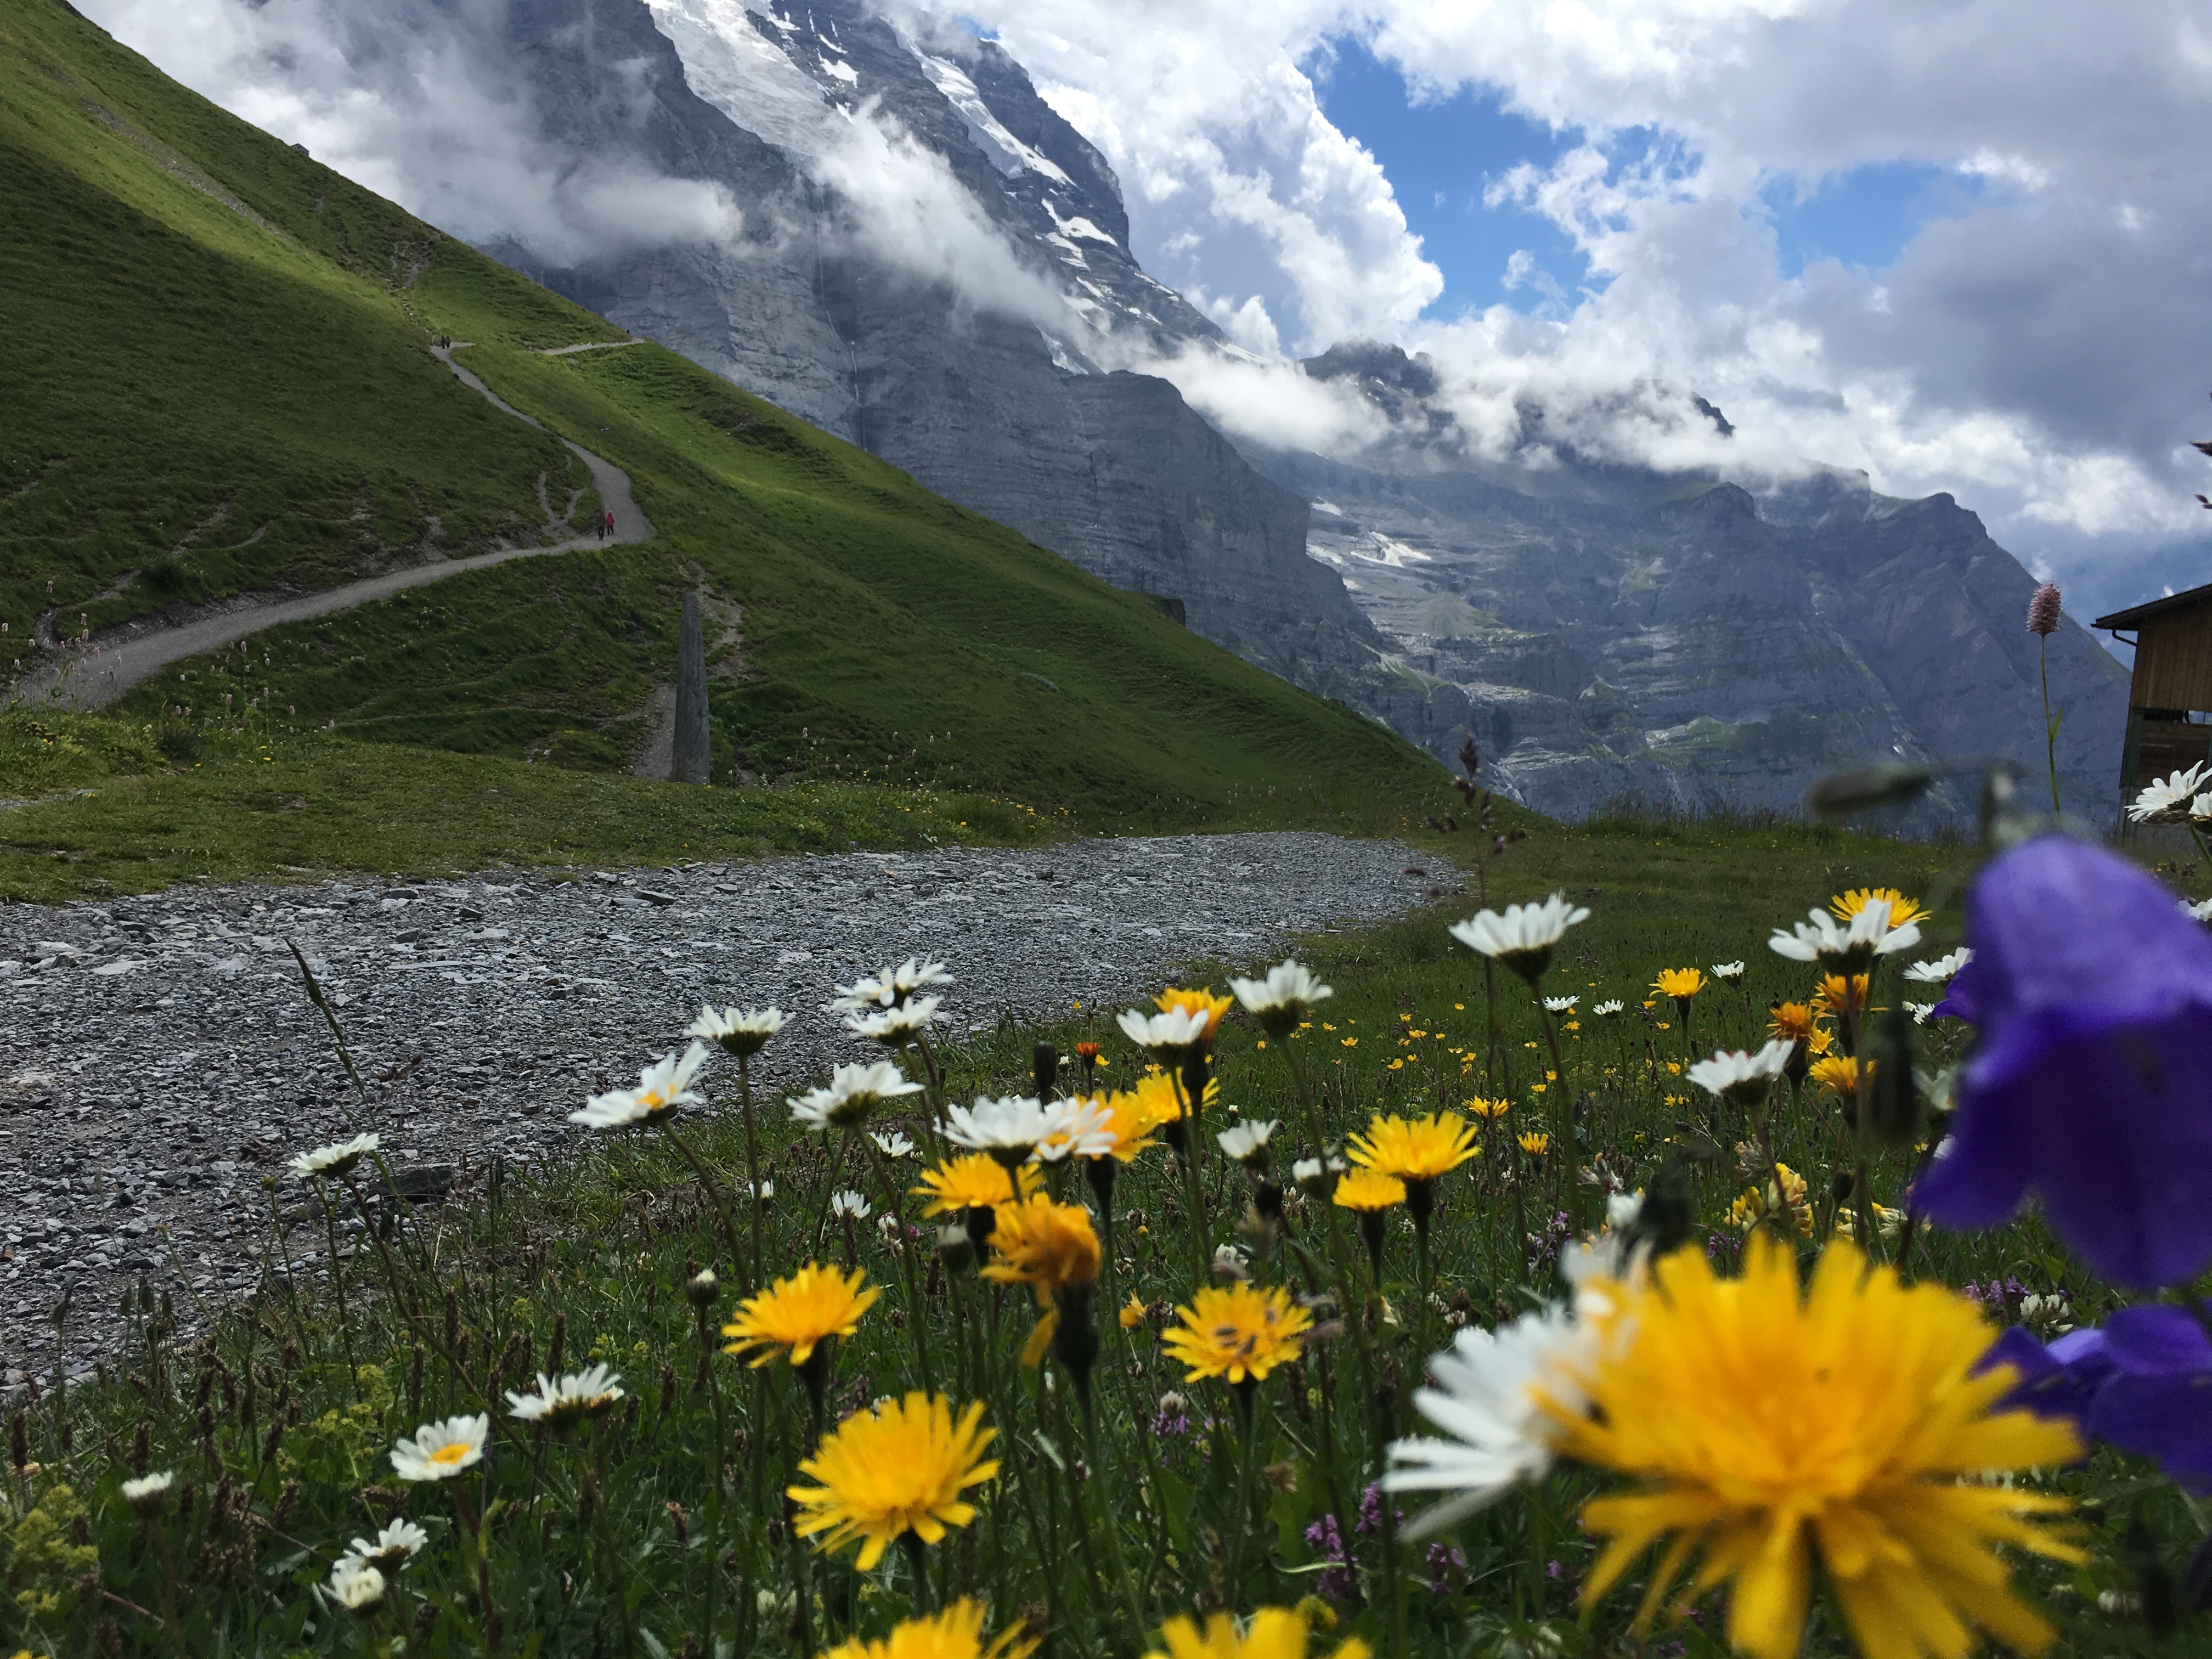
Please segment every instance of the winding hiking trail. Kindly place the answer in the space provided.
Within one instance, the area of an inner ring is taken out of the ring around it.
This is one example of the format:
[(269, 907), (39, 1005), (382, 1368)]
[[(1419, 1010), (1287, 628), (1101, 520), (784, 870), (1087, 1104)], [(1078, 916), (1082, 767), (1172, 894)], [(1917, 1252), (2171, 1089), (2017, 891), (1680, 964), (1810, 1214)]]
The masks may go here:
[[(585, 463), (604, 507), (615, 514), (615, 530), (606, 539), (590, 534), (543, 546), (508, 548), (385, 573), (296, 598), (216, 610), (172, 626), (127, 623), (84, 649), (58, 653), (59, 660), (36, 668), (16, 682), (13, 696), (22, 702), (51, 701), (66, 708), (88, 710), (111, 702), (148, 676), (179, 659), (225, 647), (266, 628), (338, 611), (459, 574), (514, 560), (647, 540), (653, 526), (633, 501), (627, 473), (569, 440), (562, 442)], [(452, 352), (472, 343), (457, 341), (453, 347), (432, 346), (431, 352), (460, 380), (502, 411), (543, 431), (544, 423), (501, 400), (482, 380), (453, 359)], [(587, 348), (568, 346), (542, 354), (554, 356)]]

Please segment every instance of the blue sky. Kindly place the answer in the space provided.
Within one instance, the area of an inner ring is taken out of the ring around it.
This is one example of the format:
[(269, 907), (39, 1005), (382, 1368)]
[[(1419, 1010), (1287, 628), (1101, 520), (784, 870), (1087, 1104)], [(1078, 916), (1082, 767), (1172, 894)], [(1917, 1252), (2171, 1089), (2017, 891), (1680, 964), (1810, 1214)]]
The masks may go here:
[[(1571, 299), (1587, 275), (1586, 263), (1564, 233), (1540, 216), (1513, 204), (1486, 206), (1486, 187), (1523, 161), (1546, 167), (1583, 140), (1580, 131), (1559, 132), (1504, 109), (1500, 96), (1462, 90), (1448, 100), (1417, 101), (1401, 73), (1352, 37), (1340, 36), (1302, 64), (1331, 123), (1364, 145), (1383, 168), (1412, 230), (1445, 277), (1446, 289), (1426, 314), (1443, 320), (1501, 302), (1529, 312), (1543, 305), (1545, 295), (1532, 286), (1506, 287), (1506, 264), (1516, 251), (1525, 249)], [(1826, 257), (1872, 270), (1888, 265), (1928, 219), (1965, 210), (1977, 193), (1972, 182), (1947, 169), (1901, 162), (1863, 166), (1808, 187), (1790, 179), (1776, 179), (1762, 195), (1775, 228), (1781, 276), (1795, 278), (1808, 262)], [(1621, 161), (1640, 160), (1651, 135), (1637, 129), (1614, 137), (1606, 147)]]

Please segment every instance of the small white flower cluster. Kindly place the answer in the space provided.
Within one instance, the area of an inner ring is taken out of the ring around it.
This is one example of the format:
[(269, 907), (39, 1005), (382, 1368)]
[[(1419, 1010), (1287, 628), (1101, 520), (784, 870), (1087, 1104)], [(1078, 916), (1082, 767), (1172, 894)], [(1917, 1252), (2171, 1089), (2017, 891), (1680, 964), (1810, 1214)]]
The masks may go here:
[(1874, 958), (1911, 949), (1922, 937), (1917, 922), (1892, 927), (1890, 901), (1878, 899), (1865, 905), (1845, 925), (1818, 908), (1809, 912), (1810, 922), (1795, 923), (1794, 933), (1774, 931), (1769, 946), (1775, 953), (1796, 961), (1820, 963), (1826, 971), (1864, 972)]
[(2164, 823), (2212, 820), (2212, 764), (2199, 763), (2143, 787), (2126, 811), (2131, 822)]
[(801, 1097), (787, 1097), (793, 1120), (807, 1129), (821, 1132), (862, 1122), (882, 1102), (921, 1092), (922, 1085), (907, 1079), (892, 1061), (881, 1060), (867, 1064), (850, 1064), (837, 1066), (828, 1085), (810, 1090)]
[(570, 1121), (592, 1128), (615, 1128), (637, 1124), (657, 1124), (670, 1119), (681, 1106), (705, 1104), (705, 1097), (691, 1091), (690, 1085), (704, 1065), (709, 1053), (702, 1042), (695, 1040), (680, 1058), (672, 1053), (644, 1068), (635, 1088), (617, 1090), (590, 1097), (583, 1109), (570, 1115)]
[(1097, 1158), (1110, 1153), (1116, 1143), (1111, 1113), (1097, 1100), (1065, 1099), (1047, 1103), (1029, 1097), (979, 1097), (972, 1107), (949, 1105), (945, 1115), (945, 1137), (951, 1144), (988, 1154), (1011, 1169), (1032, 1159), (1050, 1164), (1071, 1158)]
[(430, 1536), (422, 1528), (404, 1518), (389, 1522), (373, 1539), (356, 1537), (334, 1564), (329, 1581), (322, 1589), (324, 1598), (345, 1610), (365, 1614), (380, 1604), (392, 1578), (428, 1545)]
[(381, 1139), (374, 1133), (363, 1133), (347, 1141), (324, 1146), (290, 1159), (289, 1167), (293, 1174), (303, 1179), (323, 1177), (336, 1179), (346, 1176), (361, 1160), (379, 1149)]
[(564, 1428), (584, 1418), (602, 1413), (625, 1395), (618, 1377), (605, 1364), (594, 1364), (583, 1370), (555, 1380), (540, 1372), (534, 1391), (506, 1393), (511, 1416), (546, 1427)]
[(1548, 967), (1553, 951), (1569, 927), (1586, 921), (1590, 914), (1586, 907), (1571, 906), (1560, 893), (1554, 893), (1540, 903), (1508, 906), (1503, 914), (1484, 909), (1468, 921), (1451, 925), (1450, 936), (1479, 954), (1495, 960), (1533, 982)]
[(759, 1009), (726, 1008), (718, 1012), (710, 1007), (702, 1007), (699, 1017), (688, 1029), (684, 1035), (719, 1043), (735, 1057), (745, 1058), (757, 1052), (782, 1030), (787, 1017), (776, 1007)]

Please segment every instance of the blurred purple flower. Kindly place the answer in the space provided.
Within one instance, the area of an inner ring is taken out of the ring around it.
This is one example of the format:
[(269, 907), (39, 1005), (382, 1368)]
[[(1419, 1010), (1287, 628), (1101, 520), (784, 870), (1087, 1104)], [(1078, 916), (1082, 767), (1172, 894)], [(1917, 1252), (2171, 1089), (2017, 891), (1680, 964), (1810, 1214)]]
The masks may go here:
[(2126, 1309), (2112, 1314), (2102, 1328), (2073, 1331), (2045, 1346), (2020, 1327), (2005, 1331), (1976, 1368), (1979, 1371), (1998, 1364), (2011, 1364), (2021, 1380), (2004, 1403), (2045, 1416), (2074, 1418), (2086, 1435), (2156, 1462), (2169, 1477), (2195, 1493), (2212, 1492), (2212, 1417), (2203, 1407), (2212, 1388), (2212, 1340), (2197, 1318), (2184, 1309), (2161, 1305)]
[(2148, 1287), (2185, 1282), (2212, 1260), (2212, 937), (2179, 908), (2166, 889), (2124, 859), (2055, 835), (2002, 854), (1983, 871), (1968, 897), (1968, 935), (1977, 956), (1953, 982), (1953, 1000), (1966, 988), (1982, 1037), (1964, 1072), (1951, 1133), (1913, 1189), (1913, 1201), (1936, 1222), (1961, 1229), (1996, 1226), (2010, 1218), (2031, 1188), (2039, 1191), (2050, 1225), (2093, 1268), (2109, 1279)]
[(1438, 1596), (1449, 1595), (1464, 1579), (1467, 1565), (1463, 1552), (1440, 1540), (1429, 1545), (1425, 1559), (1431, 1594)]
[(2003, 1407), (2025, 1409), (2045, 1418), (2071, 1418), (2087, 1433), (2087, 1425), (2099, 1390), (2112, 1371), (2102, 1331), (2091, 1329), (2072, 1331), (2045, 1346), (2023, 1326), (2005, 1329), (1974, 1368), (1977, 1375), (2002, 1363), (2012, 1365), (2020, 1381), (2002, 1403)]
[(1328, 1601), (1341, 1601), (1349, 1597), (1356, 1589), (1356, 1575), (1352, 1568), (1338, 1519), (1334, 1514), (1325, 1514), (1305, 1528), (1304, 1537), (1309, 1547), (1330, 1565), (1315, 1577), (1315, 1592)]
[(2212, 1490), (2212, 1416), (2205, 1404), (2212, 1395), (2212, 1339), (2196, 1318), (2182, 1308), (2150, 1306), (2124, 1310), (2111, 1316), (2101, 1332), (2111, 1374), (2096, 1393), (2087, 1425), (2089, 1432), (2123, 1449), (2154, 1459), (2178, 1484), (2199, 1495)]
[[(1355, 1524), (1355, 1532), (1364, 1534), (1379, 1534), (1382, 1528), (1382, 1492), (1379, 1484), (1370, 1484), (1363, 1494), (1359, 1516)], [(1394, 1506), (1392, 1519), (1395, 1527), (1402, 1527), (1405, 1521), (1404, 1510)]]

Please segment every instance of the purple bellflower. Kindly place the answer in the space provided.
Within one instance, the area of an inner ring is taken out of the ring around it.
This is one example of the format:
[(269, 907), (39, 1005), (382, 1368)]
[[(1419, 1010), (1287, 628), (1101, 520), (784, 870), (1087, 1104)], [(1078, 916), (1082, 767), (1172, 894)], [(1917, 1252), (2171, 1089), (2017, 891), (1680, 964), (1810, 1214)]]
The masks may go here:
[(2212, 1339), (2197, 1317), (2185, 1309), (2157, 1304), (2122, 1310), (2112, 1315), (2102, 1328), (2071, 1331), (2045, 1346), (2020, 1326), (2004, 1331), (1975, 1368), (1978, 1373), (1999, 1364), (2010, 1364), (2021, 1380), (2002, 1403), (2044, 1416), (2073, 1419), (2086, 1435), (2157, 1462), (2169, 1477), (2199, 1496), (2212, 1491), (2212, 1417), (2204, 1408), (2212, 1394)]
[(1952, 982), (1949, 1011), (1976, 1019), (1980, 1038), (1962, 1076), (1950, 1139), (1914, 1187), (1913, 1201), (1935, 1221), (1963, 1230), (1994, 1226), (2009, 1219), (2031, 1189), (2039, 1192), (2051, 1228), (2096, 1272), (2119, 1283), (2150, 1288), (2186, 1282), (2212, 1260), (2212, 936), (2182, 911), (2166, 888), (2118, 855), (2054, 835), (2001, 855), (1979, 875), (1968, 897), (1968, 938), (1977, 954)]
[(2155, 1460), (2171, 1479), (2194, 1493), (2212, 1492), (2212, 1415), (2205, 1407), (2212, 1395), (2212, 1338), (2191, 1312), (2172, 1306), (2145, 1306), (2118, 1310), (2107, 1320), (2102, 1333), (2112, 1372), (2098, 1389), (2085, 1425), (2088, 1432), (2119, 1448)]

